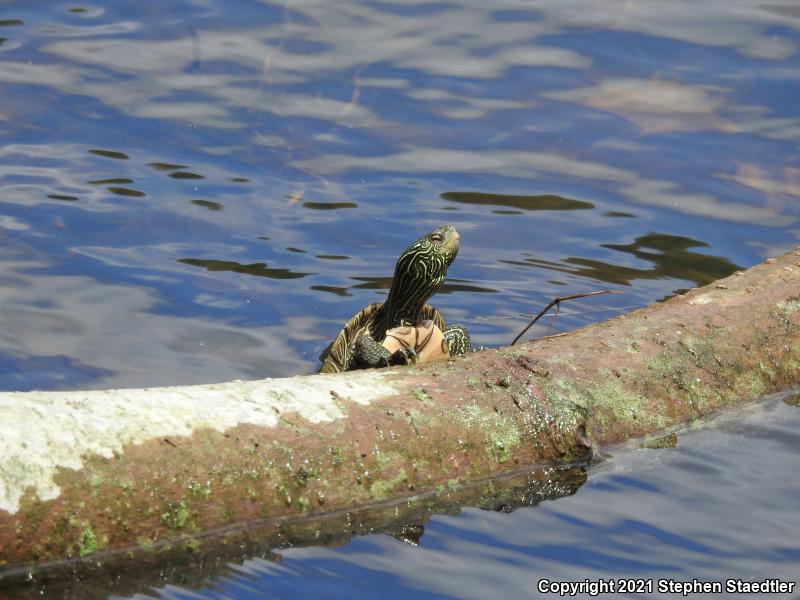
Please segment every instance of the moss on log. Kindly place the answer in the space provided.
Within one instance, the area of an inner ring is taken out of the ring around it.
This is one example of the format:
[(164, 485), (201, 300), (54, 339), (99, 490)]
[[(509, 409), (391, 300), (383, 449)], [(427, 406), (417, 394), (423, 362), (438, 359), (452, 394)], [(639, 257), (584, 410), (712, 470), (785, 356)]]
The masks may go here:
[(705, 287), (615, 319), (545, 340), (482, 352), (421, 368), (406, 368), (213, 385), (112, 391), (0, 393), (0, 586), (45, 567), (108, 558), (133, 561), (165, 552), (199, 553), (204, 545), (248, 524), (288, 522), (298, 517), (343, 514), (358, 507), (406, 502), (534, 465), (568, 466), (587, 462), (592, 448), (659, 431), (764, 394), (794, 387), (800, 380), (800, 252), (794, 251)]

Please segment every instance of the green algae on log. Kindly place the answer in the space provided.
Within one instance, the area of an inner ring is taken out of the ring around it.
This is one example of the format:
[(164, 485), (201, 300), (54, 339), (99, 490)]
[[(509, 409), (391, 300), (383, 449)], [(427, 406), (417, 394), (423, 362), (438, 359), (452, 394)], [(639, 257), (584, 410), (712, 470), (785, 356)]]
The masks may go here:
[(635, 312), (564, 335), (424, 366), (211, 385), (112, 391), (0, 393), (0, 585), (27, 571), (51, 564), (130, 554), (132, 559), (166, 547), (194, 552), (216, 533), (260, 521), (324, 515), (450, 489), (532, 465), (568, 465), (588, 460), (589, 449), (656, 432), (741, 402), (795, 386), (800, 380), (800, 252), (795, 251), (710, 285)]
[(25, 600), (46, 597), (81, 600), (104, 600), (111, 595), (128, 597), (147, 589), (177, 582), (183, 587), (198, 588), (206, 586), (209, 579), (229, 575), (231, 564), (254, 558), (281, 559), (273, 550), (297, 545), (338, 546), (361, 534), (385, 533), (410, 543), (418, 543), (428, 521), (433, 515), (456, 514), (465, 506), (504, 511), (574, 494), (586, 480), (587, 472), (583, 466), (526, 469), (457, 486), (447, 485), (416, 495), (347, 510), (325, 512), (315, 515), (296, 514), (292, 516), (261, 519), (226, 528), (156, 543), (139, 552), (98, 553), (90, 559), (73, 559), (50, 564), (28, 577), (24, 569), (18, 569), (0, 585), (0, 600), (7, 600), (4, 591), (12, 592), (8, 599)]

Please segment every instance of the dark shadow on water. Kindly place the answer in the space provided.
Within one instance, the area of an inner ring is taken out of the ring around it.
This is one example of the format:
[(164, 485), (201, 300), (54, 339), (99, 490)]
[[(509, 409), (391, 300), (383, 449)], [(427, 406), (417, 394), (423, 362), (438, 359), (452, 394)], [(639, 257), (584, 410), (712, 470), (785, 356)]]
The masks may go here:
[(99, 149), (89, 149), (88, 152), (102, 157), (115, 159), (119, 160), (123, 160), (130, 159), (128, 155), (122, 152), (109, 150)]
[(332, 210), (346, 208), (357, 208), (357, 204), (350, 202), (304, 202), (302, 206), (305, 208), (316, 210)]
[(191, 201), (191, 203), (205, 208), (212, 211), (220, 211), (224, 208), (222, 204), (208, 200), (196, 199)]
[(589, 202), (567, 198), (561, 196), (549, 194), (539, 195), (514, 195), (473, 192), (446, 192), (439, 195), (442, 199), (454, 202), (475, 205), (501, 206), (530, 211), (563, 211), (592, 209), (596, 206)]
[(113, 186), (107, 188), (108, 191), (116, 195), (130, 197), (145, 197), (146, 193), (128, 188), (118, 187)]
[(518, 215), (525, 214), (521, 211), (515, 210), (509, 210), (497, 209), (495, 210), (491, 210), (492, 214), (505, 215)]
[(637, 238), (631, 244), (601, 244), (602, 247), (629, 254), (643, 261), (652, 263), (652, 268), (644, 269), (612, 264), (599, 260), (576, 257), (569, 257), (559, 263), (533, 258), (527, 258), (520, 260), (501, 260), (500, 262), (522, 266), (533, 266), (572, 274), (609, 283), (628, 286), (636, 279), (675, 279), (691, 281), (698, 287), (708, 284), (718, 279), (725, 277), (742, 268), (724, 257), (709, 255), (691, 251), (691, 248), (708, 247), (708, 244), (687, 237), (656, 233), (651, 233)]
[[(497, 290), (488, 287), (473, 285), (468, 280), (454, 279), (449, 279), (438, 289), (437, 294), (447, 294), (457, 292), (497, 293)], [(349, 279), (364, 282), (351, 286), (352, 289), (387, 290), (391, 288), (393, 277), (380, 277), (354, 276)]]
[(176, 171), (167, 175), (171, 178), (176, 179), (204, 179), (204, 176), (199, 174), (183, 171)]
[(208, 271), (227, 271), (244, 274), (273, 279), (298, 279), (311, 275), (308, 273), (294, 272), (288, 269), (276, 268), (270, 268), (267, 264), (262, 262), (247, 264), (243, 264), (233, 261), (227, 261), (212, 259), (205, 259), (184, 258), (175, 260), (180, 263), (204, 268)]
[(158, 162), (151, 162), (146, 165), (158, 171), (176, 170), (183, 169), (187, 168), (187, 165), (177, 164)]
[(313, 285), (308, 288), (315, 291), (319, 291), (331, 293), (341, 297), (349, 297), (354, 295), (349, 293), (346, 288), (338, 287), (334, 286), (320, 285)]
[(134, 180), (129, 178), (120, 177), (118, 178), (110, 178), (97, 180), (93, 180), (86, 182), (93, 185), (101, 185), (124, 184), (129, 184), (134, 183)]

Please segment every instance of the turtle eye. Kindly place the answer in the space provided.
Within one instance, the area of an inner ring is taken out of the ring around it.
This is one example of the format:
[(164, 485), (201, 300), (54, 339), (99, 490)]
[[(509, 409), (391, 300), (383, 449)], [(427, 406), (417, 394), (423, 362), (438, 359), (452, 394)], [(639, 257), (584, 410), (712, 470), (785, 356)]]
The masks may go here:
[(444, 239), (442, 234), (439, 232), (433, 232), (430, 237), (431, 241), (436, 242), (440, 242)]

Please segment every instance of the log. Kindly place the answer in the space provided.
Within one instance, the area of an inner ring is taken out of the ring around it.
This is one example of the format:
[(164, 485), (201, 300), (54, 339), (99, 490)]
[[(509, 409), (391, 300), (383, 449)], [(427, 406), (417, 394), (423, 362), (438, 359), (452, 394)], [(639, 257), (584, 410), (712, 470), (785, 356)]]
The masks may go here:
[[(178, 387), (100, 391), (0, 393), (0, 588), (26, 576), (86, 564), (119, 564), (126, 568), (164, 556), (201, 555), (206, 549), (246, 538), (264, 541), (270, 532), (299, 543), (320, 529), (296, 527), (287, 538), (285, 524), (319, 522), (332, 515), (347, 519), (358, 507), (373, 506), (419, 507), (422, 500), (495, 477), (542, 467), (569, 467), (585, 464), (597, 448), (667, 429), (719, 410), (798, 385), (800, 375), (800, 248), (717, 282), (623, 316), (562, 335), (416, 367)], [(569, 486), (554, 495), (575, 491)]]

